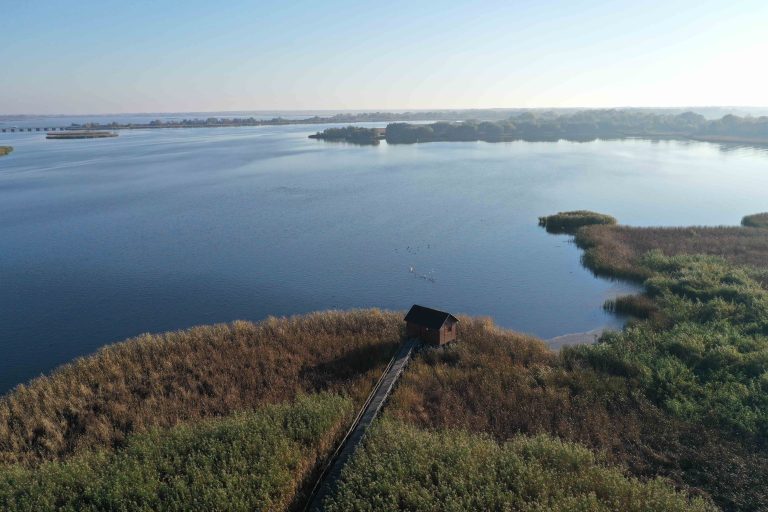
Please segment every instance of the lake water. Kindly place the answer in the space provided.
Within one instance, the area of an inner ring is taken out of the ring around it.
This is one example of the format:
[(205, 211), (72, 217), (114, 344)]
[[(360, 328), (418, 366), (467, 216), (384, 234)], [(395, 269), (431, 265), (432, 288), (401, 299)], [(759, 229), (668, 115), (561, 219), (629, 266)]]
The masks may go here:
[(500, 325), (546, 338), (622, 323), (600, 309), (604, 299), (633, 290), (629, 285), (595, 278), (579, 264), (580, 253), (566, 236), (550, 236), (537, 226), (537, 216), (562, 210), (586, 208), (611, 213), (627, 224), (737, 224), (743, 214), (768, 210), (768, 154), (759, 150), (702, 143), (656, 142), (636, 140), (581, 143), (436, 143), (419, 145), (363, 147), (310, 140), (306, 137), (324, 126), (268, 127), (123, 131), (118, 138), (97, 140), (45, 140), (41, 133), (0, 134), (0, 145), (14, 145), (16, 152), (0, 159), (0, 392), (100, 346), (139, 334), (240, 319), (253, 319), (333, 308), (377, 307), (404, 310), (414, 302), (472, 315), (490, 315)]

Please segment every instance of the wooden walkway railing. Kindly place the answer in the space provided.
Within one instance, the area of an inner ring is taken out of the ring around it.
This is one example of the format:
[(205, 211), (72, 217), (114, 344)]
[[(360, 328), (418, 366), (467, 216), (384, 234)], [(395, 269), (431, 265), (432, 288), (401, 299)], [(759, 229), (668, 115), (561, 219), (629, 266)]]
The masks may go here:
[(384, 404), (409, 360), (413, 351), (421, 342), (417, 339), (409, 339), (403, 343), (384, 371), (353, 422), (350, 428), (326, 466), (318, 478), (305, 507), (305, 512), (321, 512), (323, 508), (323, 501), (334, 490), (343, 468), (362, 440), (368, 428), (376, 417)]

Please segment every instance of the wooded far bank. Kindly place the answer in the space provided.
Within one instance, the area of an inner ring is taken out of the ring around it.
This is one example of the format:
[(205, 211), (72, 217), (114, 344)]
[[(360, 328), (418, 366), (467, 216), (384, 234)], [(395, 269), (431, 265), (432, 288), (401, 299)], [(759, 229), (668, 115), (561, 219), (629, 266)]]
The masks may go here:
[[(443, 121), (419, 124), (398, 122), (389, 124), (384, 131), (383, 139), (392, 144), (450, 141), (478, 141), (495, 142), (519, 140), (538, 141), (576, 140), (587, 141), (599, 138), (615, 138), (638, 137), (687, 139), (718, 142), (737, 142), (753, 144), (768, 144), (768, 117), (743, 117), (728, 115), (716, 120), (708, 120), (702, 115), (690, 112), (675, 115), (616, 110), (590, 110), (567, 114), (523, 112), (498, 121), (486, 121), (470, 120), (458, 122)], [(362, 144), (378, 144), (380, 128), (349, 127), (345, 128), (330, 128), (311, 136), (313, 138)]]

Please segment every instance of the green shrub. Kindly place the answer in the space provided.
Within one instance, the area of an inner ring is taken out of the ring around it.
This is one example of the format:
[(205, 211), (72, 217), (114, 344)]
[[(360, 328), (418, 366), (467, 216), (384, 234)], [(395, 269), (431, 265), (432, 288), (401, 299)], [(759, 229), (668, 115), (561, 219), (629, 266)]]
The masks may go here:
[[(749, 434), (759, 438), (768, 437), (768, 397), (762, 380), (768, 371), (768, 292), (743, 269), (712, 256), (666, 256), (655, 250), (641, 259), (640, 263), (654, 273), (644, 284), (669, 323), (669, 328), (659, 329), (650, 324), (637, 325), (621, 332), (606, 334), (597, 346), (575, 349), (595, 368), (615, 375), (630, 376), (640, 380), (648, 396), (677, 416), (690, 422), (703, 422), (738, 435)], [(628, 375), (626, 368), (634, 368), (633, 374)]]
[(580, 227), (591, 225), (613, 225), (617, 224), (617, 220), (611, 216), (590, 211), (584, 210), (578, 210), (578, 211), (560, 212), (554, 215), (545, 216), (539, 218), (539, 225), (545, 228), (549, 233), (565, 233), (574, 234)]
[(745, 227), (762, 228), (768, 228), (768, 212), (745, 216), (741, 221), (741, 225)]
[(469, 434), (458, 430), (424, 431), (400, 422), (384, 420), (374, 426), (365, 443), (344, 470), (337, 491), (326, 502), (326, 511), (465, 511), (469, 510), (562, 511), (703, 511), (716, 510), (714, 506), (700, 498), (690, 499), (662, 480), (641, 481), (625, 476), (619, 469), (607, 466), (587, 448), (546, 436), (517, 436), (502, 445), (485, 436)]
[[(665, 477), (673, 481), (676, 486), (709, 496), (726, 511), (757, 511), (765, 500), (768, 478), (768, 452), (746, 437), (725, 435), (717, 427), (683, 419), (692, 416), (670, 411), (673, 404), (656, 403), (647, 390), (653, 372), (647, 364), (605, 344), (594, 346), (586, 352), (565, 346), (558, 354), (548, 350), (540, 341), (496, 327), (489, 320), (461, 316), (462, 342), (444, 348), (423, 350), (415, 355), (387, 404), (387, 416), (429, 430), (462, 430), (491, 436), (498, 442), (503, 442), (521, 433), (528, 435), (548, 434), (605, 453), (611, 464), (627, 467), (632, 474), (641, 478)], [(768, 390), (768, 373), (754, 381), (764, 383), (762, 389)], [(637, 321), (638, 325), (655, 332), (646, 321)], [(744, 365), (753, 373), (756, 367)]]
[(331, 447), (344, 418), (350, 413), (351, 401), (335, 395), (321, 394), (298, 398), (294, 404), (268, 406), (260, 410), (168, 429), (156, 429), (129, 437), (125, 447), (114, 452), (100, 451), (79, 455), (62, 462), (47, 462), (33, 469), (18, 465), (0, 466), (0, 511), (95, 511), (99, 510), (154, 511), (226, 510), (230, 511), (285, 510), (294, 499), (296, 491), (315, 465), (315, 461)]

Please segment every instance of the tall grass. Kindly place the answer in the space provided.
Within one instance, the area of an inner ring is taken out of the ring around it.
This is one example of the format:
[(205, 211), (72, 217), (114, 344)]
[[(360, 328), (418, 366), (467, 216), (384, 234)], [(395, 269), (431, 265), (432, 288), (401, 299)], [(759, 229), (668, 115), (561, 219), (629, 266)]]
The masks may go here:
[(677, 417), (645, 394), (646, 389), (633, 373), (618, 374), (595, 367), (571, 350), (564, 350), (559, 354), (550, 351), (541, 341), (495, 327), (490, 320), (462, 317), (461, 342), (443, 348), (423, 350), (417, 354), (402, 377), (387, 406), (387, 416), (427, 429), (457, 429), (487, 434), (501, 443), (521, 433), (530, 435), (549, 434), (606, 453), (610, 462), (626, 466), (634, 475), (646, 478), (661, 475), (672, 479), (677, 485), (710, 495), (721, 506), (728, 510), (759, 510), (768, 492), (768, 453), (752, 443), (726, 437), (716, 428)]
[(487, 437), (454, 430), (426, 432), (399, 422), (383, 421), (376, 425), (343, 473), (338, 491), (326, 501), (326, 511), (433, 511), (504, 510), (553, 512), (562, 511), (617, 511), (636, 512), (712, 511), (717, 509), (702, 498), (689, 499), (661, 480), (641, 481), (625, 476), (620, 470), (607, 466), (587, 449), (546, 436), (529, 437), (519, 436), (500, 444)]
[[(57, 467), (96, 451), (107, 457), (123, 452), (137, 435), (227, 415), (289, 400), (308, 391), (342, 392), (358, 403), (364, 398), (402, 336), (402, 315), (371, 310), (345, 313), (328, 312), (287, 319), (269, 319), (258, 324), (240, 322), (140, 338), (106, 348), (16, 390), (0, 400), (0, 461), (22, 468)], [(680, 486), (712, 496), (717, 504), (729, 510), (760, 510), (768, 493), (768, 452), (752, 440), (723, 436), (719, 416), (682, 414), (647, 384), (653, 369), (645, 369), (620, 351), (607, 352), (600, 360), (573, 349), (554, 353), (539, 340), (500, 329), (487, 319), (462, 317), (462, 342), (447, 347), (420, 351), (404, 374), (387, 407), (387, 416), (427, 429), (459, 429), (488, 435), (502, 443), (521, 433), (553, 435), (605, 453), (608, 461), (626, 466), (633, 475), (643, 477), (667, 476)], [(708, 314), (752, 319), (750, 330), (736, 333), (747, 338), (760, 335), (761, 321), (752, 308), (754, 281), (748, 274), (721, 274), (718, 286), (729, 293), (729, 301), (740, 300), (738, 309), (722, 302), (722, 292), (706, 307), (689, 309), (699, 323)], [(659, 281), (648, 291), (663, 308), (662, 297), (684, 297), (698, 286), (697, 281)], [(746, 344), (737, 349), (745, 358), (719, 370), (752, 371), (761, 364)], [(728, 392), (762, 383), (755, 379), (727, 385)], [(711, 352), (731, 357), (730, 345)], [(702, 412), (715, 402), (697, 401)], [(670, 262), (658, 260), (659, 268), (673, 269)], [(743, 401), (744, 412), (760, 405)], [(760, 424), (741, 420), (748, 430)], [(713, 388), (723, 381), (717, 378), (707, 385)], [(654, 382), (665, 382), (663, 371)]]
[(584, 250), (583, 261), (586, 266), (597, 274), (642, 281), (653, 275), (653, 270), (644, 266), (640, 260), (648, 251), (657, 250), (668, 256), (683, 254), (700, 254), (718, 256), (733, 264), (750, 266), (759, 269), (768, 269), (768, 235), (765, 231), (740, 227), (637, 228), (639, 227), (594, 225), (585, 227), (576, 232), (575, 241)]
[(595, 271), (613, 276), (626, 276), (643, 280), (648, 293), (664, 320), (637, 325), (620, 333), (608, 334), (598, 346), (575, 349), (594, 366), (617, 375), (633, 376), (641, 380), (648, 396), (677, 416), (693, 422), (703, 422), (738, 435), (747, 435), (762, 439), (768, 434), (768, 315), (768, 292), (765, 287), (768, 264), (768, 231), (740, 227), (700, 228), (642, 228), (591, 226), (577, 232), (576, 240), (585, 250), (584, 262)]
[(31, 463), (58, 459), (87, 449), (122, 447), (131, 434), (155, 427), (171, 427), (179, 423), (220, 416), (290, 399), (301, 393), (324, 390), (343, 392), (361, 402), (401, 339), (402, 319), (399, 314), (372, 310), (345, 312), (327, 312), (286, 319), (271, 318), (259, 323), (238, 322), (157, 335), (146, 335), (107, 347), (94, 354), (62, 367), (49, 376), (18, 387), (0, 400), (0, 463), (20, 462)]
[(718, 258), (703, 256), (665, 256), (658, 252), (651, 252), (641, 260), (644, 267), (653, 270), (656, 274), (646, 281), (646, 287), (670, 323), (670, 327), (661, 330), (650, 324), (641, 324), (618, 333), (608, 333), (598, 346), (580, 348), (575, 350), (594, 366), (613, 374), (637, 377), (649, 396), (677, 416), (693, 422), (701, 422), (741, 435), (754, 436), (756, 440), (768, 439), (768, 292), (745, 271)]
[[(706, 464), (689, 466), (700, 470), (686, 470), (682, 477), (688, 482), (699, 480), (701, 487), (710, 491), (721, 506), (729, 510), (768, 510), (767, 462), (768, 410), (768, 231), (755, 228), (763, 216), (745, 217), (744, 227), (636, 228), (621, 226), (588, 226), (576, 232), (576, 242), (585, 250), (583, 263), (598, 274), (634, 279), (645, 283), (646, 297), (652, 299), (654, 306), (647, 321), (634, 323), (622, 332), (605, 335), (599, 344), (565, 350), (564, 355), (576, 368), (584, 364), (602, 374), (623, 378), (663, 411), (685, 425), (700, 425), (725, 446), (732, 443), (721, 455), (731, 468), (722, 471), (711, 464), (716, 453), (710, 443), (704, 443), (698, 450)], [(764, 476), (757, 479), (741, 471), (754, 484), (735, 493), (717, 479), (739, 485), (732, 472), (738, 467), (751, 467)], [(679, 438), (685, 446), (694, 447), (687, 435)]]
[(269, 406), (256, 412), (241, 412), (225, 418), (207, 420), (190, 425), (184, 424), (168, 429), (153, 429), (145, 433), (129, 435), (124, 447), (116, 452), (101, 451), (81, 454), (63, 462), (46, 462), (34, 470), (21, 466), (0, 467), (0, 510), (13, 512), (136, 510), (193, 511), (225, 510), (229, 511), (286, 510), (295, 498), (295, 493), (314, 466), (316, 459), (329, 450), (351, 408), (351, 401), (332, 395), (301, 396), (294, 404)]
[(659, 315), (658, 307), (652, 298), (644, 294), (637, 294), (622, 296), (605, 301), (603, 308), (609, 312), (621, 315), (628, 315), (638, 319), (648, 319)]

